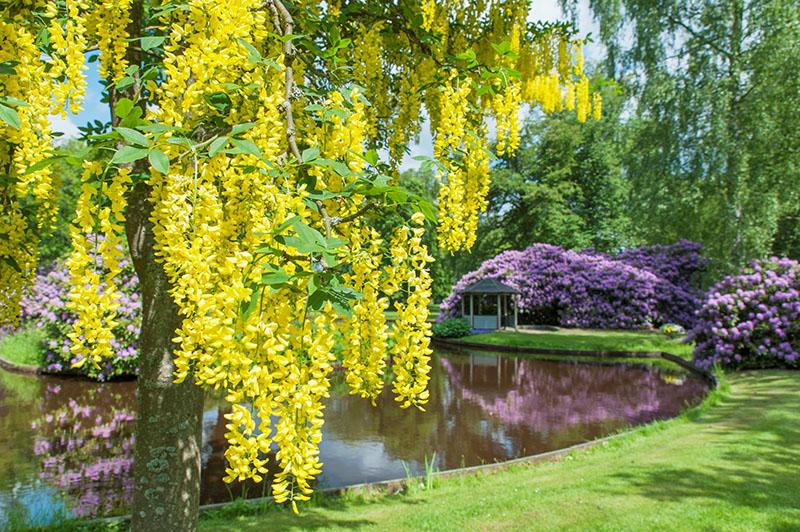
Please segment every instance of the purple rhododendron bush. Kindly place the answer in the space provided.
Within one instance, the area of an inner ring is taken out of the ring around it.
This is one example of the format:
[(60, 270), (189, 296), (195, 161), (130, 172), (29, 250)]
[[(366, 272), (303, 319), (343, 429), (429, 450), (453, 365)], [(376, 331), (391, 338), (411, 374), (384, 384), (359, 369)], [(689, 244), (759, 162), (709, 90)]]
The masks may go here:
[(439, 320), (460, 314), (462, 291), (483, 278), (495, 278), (520, 291), (519, 304), (521, 322), (605, 329), (638, 329), (655, 327), (665, 323), (675, 323), (688, 327), (693, 324), (693, 316), (700, 303), (700, 291), (694, 287), (697, 275), (708, 263), (700, 256), (700, 244), (682, 241), (670, 246), (661, 245), (636, 248), (614, 256), (590, 250), (577, 252), (546, 244), (536, 244), (522, 251), (506, 251), (484, 262), (478, 269), (463, 276), (441, 306)]
[(698, 366), (708, 368), (715, 364), (728, 367), (745, 368), (782, 367), (798, 367), (800, 354), (800, 262), (788, 259), (773, 258), (769, 260), (754, 262), (740, 274), (727, 277), (712, 287), (697, 315), (697, 322), (688, 337), (696, 343), (694, 354), (695, 362)]
[[(79, 368), (72, 367), (79, 359), (80, 355), (76, 356), (71, 352), (71, 341), (68, 336), (77, 317), (67, 306), (70, 282), (69, 272), (63, 262), (58, 262), (48, 269), (39, 273), (33, 285), (22, 299), (21, 328), (41, 328), (45, 334), (42, 347), (43, 355), (43, 368), (50, 373), (80, 374), (102, 381), (117, 377), (134, 375), (137, 371), (138, 356), (137, 345), (141, 322), (141, 301), (138, 294), (138, 279), (129, 261), (125, 259), (120, 264), (122, 270), (118, 278), (120, 293), (116, 315), (112, 345), (116, 356), (104, 360), (99, 368), (87, 362)], [(102, 269), (102, 260), (98, 252), (94, 257), (96, 265)]]

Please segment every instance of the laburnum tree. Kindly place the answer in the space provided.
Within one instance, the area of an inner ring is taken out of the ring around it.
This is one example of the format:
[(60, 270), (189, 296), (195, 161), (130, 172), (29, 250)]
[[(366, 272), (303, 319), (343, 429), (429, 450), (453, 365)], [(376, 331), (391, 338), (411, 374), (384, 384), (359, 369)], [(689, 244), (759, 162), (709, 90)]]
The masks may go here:
[[(203, 389), (221, 389), (230, 403), (226, 481), (263, 480), (270, 459), (277, 471), (270, 487), (276, 502), (306, 501), (321, 467), (318, 448), (337, 332), (342, 330), (343, 366), (351, 392), (374, 402), (391, 372), (390, 386), (400, 406), (422, 408), (428, 399), (430, 254), (421, 241), (427, 225), (437, 224), (439, 246), (450, 252), (471, 248), (479, 213), (485, 209), (491, 156), (488, 145), (490, 123), (497, 133), (496, 153), (513, 153), (519, 145), (519, 116), (523, 105), (539, 106), (546, 112), (574, 109), (580, 121), (600, 114), (600, 101), (583, 72), (582, 42), (568, 24), (528, 24), (528, 0), (363, 1), (251, 0), (10, 0), (0, 6), (0, 213), (0, 318), (11, 325), (18, 319), (18, 301), (36, 268), (38, 244), (53, 224), (60, 181), (50, 164), (59, 158), (82, 165), (81, 192), (72, 229), (70, 308), (78, 317), (71, 339), (75, 365), (96, 364), (110, 356), (119, 295), (116, 280), (123, 251), (128, 249), (141, 282), (144, 313), (141, 334), (132, 527), (191, 530), (197, 522)], [(85, 91), (87, 62), (97, 62), (112, 120), (85, 128), (91, 151), (67, 152), (53, 148), (48, 114), (80, 110)], [(427, 119), (434, 135), (434, 157), (423, 162), (434, 169), (441, 189), (435, 206), (397, 185), (397, 166)], [(406, 222), (384, 241), (370, 222), (388, 211), (403, 213)], [(399, 317), (390, 327), (383, 318), (391, 298)], [(99, 252), (102, 269), (90, 258)]]

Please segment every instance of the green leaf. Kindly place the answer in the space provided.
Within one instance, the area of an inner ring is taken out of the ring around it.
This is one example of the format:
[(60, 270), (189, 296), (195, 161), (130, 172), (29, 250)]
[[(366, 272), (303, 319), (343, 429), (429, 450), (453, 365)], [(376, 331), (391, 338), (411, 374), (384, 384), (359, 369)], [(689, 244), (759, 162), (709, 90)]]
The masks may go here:
[(376, 150), (369, 150), (364, 154), (364, 158), (369, 164), (373, 166), (377, 165), (378, 161), (378, 154)]
[(296, 215), (291, 217), (285, 221), (279, 226), (273, 230), (273, 234), (280, 234), (290, 227), (296, 222), (301, 220), (299, 216)]
[(158, 68), (154, 66), (152, 67), (151, 67), (143, 73), (141, 77), (141, 81), (143, 82), (156, 79), (158, 72)]
[(9, 256), (4, 256), (3, 259), (4, 262), (15, 271), (20, 274), (23, 274), (22, 269), (14, 258)]
[(261, 280), (261, 284), (276, 287), (282, 286), (291, 280), (291, 276), (281, 269), (276, 271), (267, 273), (262, 276)]
[(234, 138), (230, 140), (234, 146), (243, 152), (254, 156), (260, 159), (262, 155), (258, 147), (251, 141), (243, 139), (238, 139)]
[(319, 146), (313, 146), (302, 151), (302, 159), (303, 163), (309, 163), (319, 158), (320, 150)]
[(16, 129), (20, 129), (20, 119), (17, 111), (0, 103), (0, 120), (1, 120), (10, 126)]
[(218, 110), (222, 114), (227, 114), (232, 106), (232, 102), (228, 94), (222, 91), (205, 95), (205, 99), (210, 106)]
[(20, 63), (17, 61), (5, 61), (0, 64), (0, 75), (15, 75), (16, 73), (15, 66)]
[(430, 201), (420, 198), (419, 203), (418, 201), (417, 206), (422, 213), (429, 222), (433, 223), (437, 223), (437, 212), (435, 207)]
[(234, 136), (252, 129), (256, 125), (253, 123), (244, 123), (242, 124), (238, 124), (233, 126), (231, 130), (231, 135)]
[(119, 125), (121, 127), (135, 127), (139, 125), (143, 122), (141, 119), (143, 112), (141, 107), (134, 106), (128, 114), (124, 117)]
[(26, 102), (13, 97), (8, 96), (0, 97), (0, 103), (4, 104), (10, 107), (27, 107), (29, 104)]
[(148, 154), (148, 159), (153, 168), (162, 174), (168, 174), (170, 165), (169, 157), (163, 152), (159, 150), (155, 149)]
[(122, 98), (116, 103), (114, 110), (115, 115), (120, 118), (125, 118), (130, 112), (134, 108), (134, 103), (131, 99), (127, 98)]
[(261, 287), (254, 283), (251, 287), (252, 289), (250, 298), (248, 302), (243, 302), (240, 308), (240, 315), (243, 321), (246, 321), (252, 314), (255, 310), (257, 306), (260, 299)]
[(116, 152), (111, 161), (112, 164), (127, 164), (144, 158), (148, 156), (148, 150), (131, 146), (125, 146)]
[(47, 167), (54, 163), (56, 161), (65, 157), (61, 155), (56, 155), (43, 159), (32, 165), (27, 168), (23, 174), (26, 175), (38, 171)]
[(348, 165), (340, 161), (336, 161), (324, 158), (317, 158), (306, 163), (326, 168), (333, 171), (343, 177), (349, 177), (355, 173), (350, 169)]
[(215, 156), (218, 153), (226, 146), (229, 140), (227, 136), (223, 136), (214, 140), (210, 145), (208, 151), (208, 156), (211, 157)]
[(326, 241), (320, 232), (298, 219), (292, 223), (292, 227), (297, 235), (284, 238), (286, 245), (296, 248), (299, 253), (320, 253), (326, 249)]
[(149, 37), (141, 37), (141, 48), (143, 51), (147, 51), (157, 47), (164, 43), (166, 36), (153, 36)]
[(254, 63), (257, 63), (262, 58), (261, 54), (252, 44), (241, 38), (237, 37), (237, 42), (246, 49), (249, 55), (249, 60)]
[(143, 134), (136, 130), (124, 127), (119, 127), (115, 130), (129, 143), (137, 146), (144, 147), (149, 147), (149, 140)]
[(134, 81), (133, 77), (127, 76), (119, 80), (116, 84), (116, 89), (121, 91), (124, 90), (133, 85)]

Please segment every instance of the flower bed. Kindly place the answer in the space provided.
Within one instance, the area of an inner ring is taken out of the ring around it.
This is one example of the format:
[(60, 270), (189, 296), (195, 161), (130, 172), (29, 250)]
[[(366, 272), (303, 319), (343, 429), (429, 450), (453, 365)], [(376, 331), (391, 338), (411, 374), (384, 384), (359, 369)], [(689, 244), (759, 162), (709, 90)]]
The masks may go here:
[(698, 322), (688, 337), (696, 343), (694, 354), (695, 363), (701, 367), (708, 368), (715, 364), (736, 368), (797, 367), (800, 363), (800, 263), (789, 259), (773, 258), (767, 261), (756, 261), (739, 274), (727, 277), (711, 288), (698, 314)]
[(700, 256), (699, 244), (683, 241), (671, 246), (654, 246), (635, 249), (613, 256), (593, 251), (576, 252), (545, 244), (537, 244), (521, 251), (507, 251), (483, 263), (479, 268), (461, 278), (441, 307), (439, 320), (457, 316), (463, 290), (484, 277), (499, 279), (521, 292), (518, 303), (523, 319), (532, 323), (604, 329), (637, 329), (655, 327), (665, 323), (674, 323), (689, 327), (693, 323), (693, 312), (699, 307), (699, 291), (694, 288), (695, 276), (707, 264)]

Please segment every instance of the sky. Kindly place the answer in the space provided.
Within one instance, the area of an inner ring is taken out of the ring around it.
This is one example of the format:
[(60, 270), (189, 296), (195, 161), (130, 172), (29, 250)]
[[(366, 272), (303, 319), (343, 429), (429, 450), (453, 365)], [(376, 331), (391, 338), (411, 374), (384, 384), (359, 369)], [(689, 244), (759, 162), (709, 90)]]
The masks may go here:
[[(64, 138), (79, 137), (78, 127), (95, 120), (106, 122), (110, 119), (108, 105), (101, 102), (101, 86), (97, 69), (97, 63), (87, 64), (87, 92), (82, 111), (76, 115), (69, 113), (64, 117), (56, 115), (51, 116), (50, 120), (54, 131), (63, 132)], [(401, 170), (416, 168), (420, 163), (414, 157), (432, 155), (432, 139), (427, 121), (423, 126), (418, 142), (410, 147), (410, 152), (404, 159), (401, 165)], [(529, 16), (529, 21), (551, 21), (562, 20), (566, 18), (558, 4), (558, 0), (536, 0)], [(598, 33), (597, 23), (593, 21), (588, 5), (588, 0), (580, 0), (579, 5), (577, 22), (579, 34), (584, 36), (590, 33), (594, 35)], [(601, 45), (592, 42), (586, 48), (584, 52), (588, 63), (599, 60), (604, 52)]]

